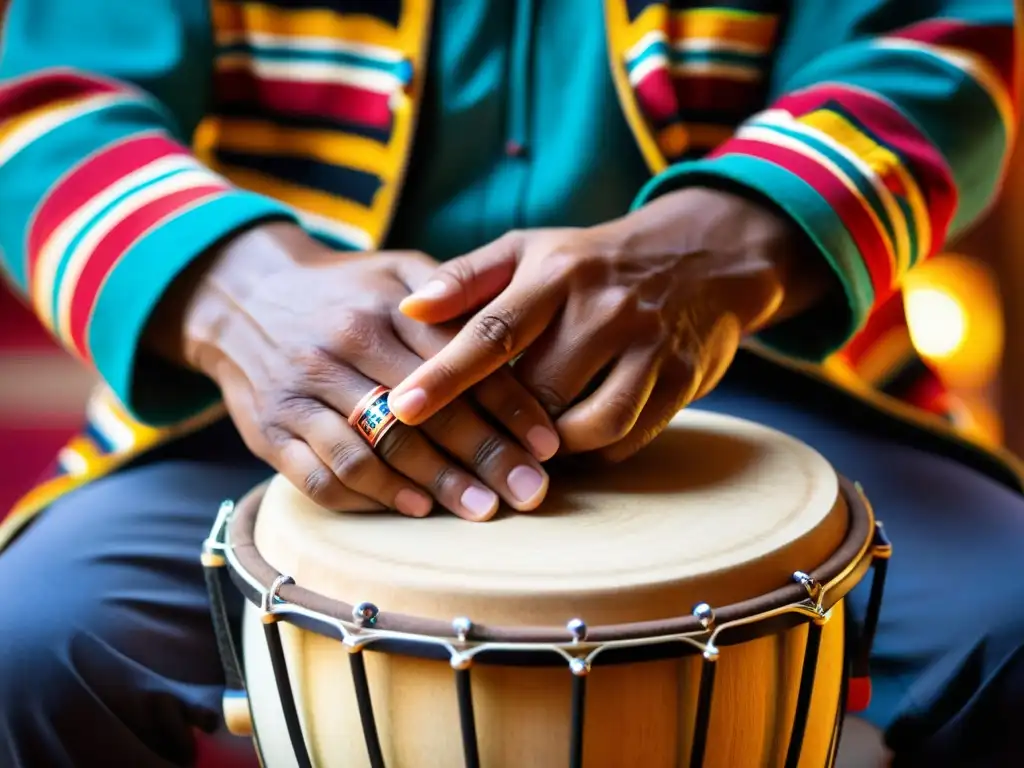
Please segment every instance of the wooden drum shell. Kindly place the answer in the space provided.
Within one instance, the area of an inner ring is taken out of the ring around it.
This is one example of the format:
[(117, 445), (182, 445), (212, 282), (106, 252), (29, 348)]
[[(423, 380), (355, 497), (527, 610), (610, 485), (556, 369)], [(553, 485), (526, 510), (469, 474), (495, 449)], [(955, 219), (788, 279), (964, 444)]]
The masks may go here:
[[(623, 532), (652, 527), (650, 553), (633, 573), (631, 555), (607, 551), (618, 571), (596, 574), (593, 559), (576, 574), (572, 568), (607, 538), (600, 526), (569, 557), (559, 578), (529, 579), (548, 566), (553, 550), (543, 550), (550, 526), (573, 532), (579, 518), (555, 509), (546, 520), (512, 516), (500, 527), (437, 519), (420, 529), (392, 519), (352, 516), (342, 519), (312, 505), (278, 477), (270, 486), (268, 508), (260, 490), (242, 503), (245, 513), (225, 526), (224, 551), (232, 580), (246, 593), (242, 656), (253, 727), (267, 768), (298, 766), (268, 648), (267, 621), (279, 635), (305, 743), (313, 766), (370, 766), (351, 662), (352, 604), (367, 598), (381, 605), (380, 633), (456, 643), (450, 623), (457, 616), (472, 615), (477, 641), (517, 644), (539, 632), (546, 642), (566, 647), (565, 618), (583, 616), (592, 629), (576, 652), (642, 637), (644, 647), (657, 646), (656, 636), (702, 633), (690, 611), (697, 602), (713, 603), (722, 632), (714, 647), (707, 638), (654, 660), (597, 658), (586, 679), (583, 764), (589, 768), (684, 766), (690, 762), (702, 677), (715, 670), (703, 765), (736, 768), (786, 765), (802, 680), (809, 678), (805, 655), (809, 633), (819, 640), (798, 766), (831, 766), (838, 740), (850, 654), (843, 598), (871, 567), (878, 533), (867, 501), (808, 447), (771, 430), (727, 417), (690, 411), (680, 415), (661, 445), (672, 447), (668, 459), (649, 452), (640, 469), (583, 482), (583, 494), (565, 509), (623, 505), (613, 494), (628, 481), (653, 484), (669, 470), (683, 476), (627, 513)], [(480, 767), (487, 768), (561, 768), (569, 764), (573, 675), (559, 657), (546, 666), (512, 664), (480, 656), (470, 673)], [(382, 651), (382, 642), (357, 651), (365, 666), (382, 756), (388, 768), (457, 768), (465, 764), (456, 674), (446, 655)], [(508, 530), (510, 544), (498, 535), (483, 547), (506, 558), (491, 571), (481, 559), (467, 567), (481, 569), (480, 581), (467, 584), (440, 568), (460, 551), (448, 538), (487, 536)], [(281, 606), (297, 606), (345, 627), (332, 637), (295, 626), (287, 612), (268, 616), (265, 594), (288, 573), (296, 582), (280, 587)], [(413, 530), (424, 531), (425, 546), (455, 547), (426, 563), (407, 540)], [(819, 602), (792, 578), (803, 570), (827, 588)], [(664, 520), (648, 506), (679, 510), (678, 530), (657, 530)], [(716, 550), (718, 534), (705, 518), (713, 512), (724, 537), (744, 544)], [(505, 550), (529, 545), (542, 555), (511, 559)], [(616, 589), (617, 573), (629, 586)]]
[[(680, 659), (595, 667), (588, 677), (584, 751), (586, 768), (671, 768), (688, 765), (702, 658), (697, 654)], [(705, 765), (717, 768), (783, 767), (797, 699), (808, 626), (804, 625), (722, 650), (717, 669)], [(486, 768), (565, 768), (568, 759), (571, 674), (563, 667), (504, 667), (475, 665), (472, 680), (481, 763)], [(463, 762), (453, 671), (446, 662), (364, 651), (384, 757), (389, 768), (459, 768)], [(281, 628), (292, 681), (311, 757), (319, 768), (369, 766), (345, 647), (336, 640), (282, 623)], [(253, 720), (267, 768), (291, 768), (296, 765), (268, 655), (258, 608), (247, 605), (244, 627), (244, 655)], [(806, 768), (829, 766), (841, 697), (844, 650), (844, 614), (841, 600), (824, 626), (807, 727), (799, 766)]]

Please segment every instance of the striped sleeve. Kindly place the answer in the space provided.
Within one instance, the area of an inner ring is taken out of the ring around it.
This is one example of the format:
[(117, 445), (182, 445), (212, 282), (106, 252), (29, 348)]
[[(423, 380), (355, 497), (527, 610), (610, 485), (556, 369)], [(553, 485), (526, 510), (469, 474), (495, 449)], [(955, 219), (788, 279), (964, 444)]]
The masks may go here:
[[(783, 352), (818, 360), (843, 346), (898, 289), (907, 271), (942, 248), (948, 239), (979, 218), (997, 193), (1017, 124), (1014, 0), (943, 0), (914, 4), (877, 0), (851, 0), (841, 6), (816, 0), (796, 0), (776, 60), (770, 106), (742, 123), (732, 137), (702, 159), (673, 165), (642, 190), (638, 204), (670, 189), (697, 184), (739, 185), (776, 203), (809, 235), (840, 280), (848, 307), (823, 307), (766, 332), (763, 340)], [(932, 13), (923, 19), (921, 7)]]
[[(208, 404), (214, 395), (208, 383), (181, 371), (165, 379), (142, 368), (158, 365), (139, 350), (139, 342), (151, 312), (176, 276), (193, 260), (234, 231), (264, 219), (290, 215), (278, 202), (236, 188), (201, 164), (188, 149), (205, 101), (204, 73), (209, 69), (208, 25), (201, 2), (152, 4), (123, 0), (106, 3), (104, 14), (89, 10), (89, 4), (51, 0), (14, 0), (5, 23), (3, 60), (0, 71), (0, 258), (12, 282), (26, 295), (41, 321), (68, 350), (94, 367), (124, 403), (150, 422), (175, 421)], [(147, 413), (138, 413), (138, 382), (165, 381), (158, 394), (146, 391)]]

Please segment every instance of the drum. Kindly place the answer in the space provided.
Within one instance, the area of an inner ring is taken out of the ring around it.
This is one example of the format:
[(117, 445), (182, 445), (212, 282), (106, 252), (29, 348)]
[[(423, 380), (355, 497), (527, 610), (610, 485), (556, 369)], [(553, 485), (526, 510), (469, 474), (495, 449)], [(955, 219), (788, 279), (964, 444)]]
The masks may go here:
[[(224, 708), (232, 731), (253, 732), (267, 768), (355, 766), (530, 768), (562, 767), (765, 766), (820, 768), (834, 760), (851, 673), (862, 678), (881, 597), (888, 543), (864, 496), (811, 448), (783, 434), (749, 422), (692, 409), (682, 412), (654, 444), (627, 462), (610, 467), (578, 466), (553, 474), (550, 496), (535, 514), (501, 514), (488, 523), (471, 523), (440, 512), (421, 520), (383, 514), (338, 514), (315, 506), (280, 477), (222, 509), (203, 554), (229, 684)], [(876, 565), (866, 621), (856, 628), (846, 617), (843, 597)], [(243, 627), (233, 634), (222, 611), (226, 574), (247, 599)]]

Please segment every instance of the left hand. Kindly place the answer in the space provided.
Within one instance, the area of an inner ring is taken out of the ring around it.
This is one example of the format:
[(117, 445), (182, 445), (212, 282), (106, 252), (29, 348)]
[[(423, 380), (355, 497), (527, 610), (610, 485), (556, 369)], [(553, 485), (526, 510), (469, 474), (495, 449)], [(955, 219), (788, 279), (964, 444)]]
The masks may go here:
[[(793, 224), (772, 210), (732, 194), (693, 187), (666, 195), (622, 219), (588, 229), (550, 229), (511, 233), (482, 248), (441, 265), (429, 283), (402, 302), (402, 313), (426, 323), (444, 323), (479, 309), (453, 340), (394, 389), (390, 401), (393, 412), (406, 424), (419, 424), (485, 377), (516, 358), (515, 375), (556, 419), (564, 453), (600, 450), (609, 460), (623, 459), (653, 439), (682, 407), (708, 392), (724, 375), (743, 337), (779, 317), (794, 287), (792, 262), (805, 243)], [(819, 276), (825, 262), (801, 265), (801, 282)]]

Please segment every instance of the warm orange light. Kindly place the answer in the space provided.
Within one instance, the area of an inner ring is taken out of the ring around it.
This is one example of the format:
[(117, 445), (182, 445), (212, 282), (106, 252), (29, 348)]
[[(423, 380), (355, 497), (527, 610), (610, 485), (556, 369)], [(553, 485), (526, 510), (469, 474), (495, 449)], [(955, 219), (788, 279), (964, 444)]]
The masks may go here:
[(943, 255), (930, 260), (911, 271), (905, 284), (905, 306), (911, 338), (919, 354), (935, 367), (944, 380), (953, 387), (972, 389), (985, 388), (994, 379), (1001, 360), (1003, 345), (1003, 322), (999, 292), (994, 277), (985, 266), (973, 260), (954, 255)]

